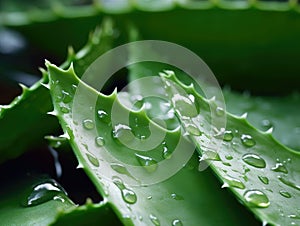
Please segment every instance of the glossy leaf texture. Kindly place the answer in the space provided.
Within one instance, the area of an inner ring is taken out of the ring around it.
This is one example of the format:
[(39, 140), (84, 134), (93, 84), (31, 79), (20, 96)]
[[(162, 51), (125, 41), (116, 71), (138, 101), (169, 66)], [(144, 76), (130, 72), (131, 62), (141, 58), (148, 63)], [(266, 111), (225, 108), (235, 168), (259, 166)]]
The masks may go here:
[[(136, 25), (145, 39), (170, 41), (187, 47), (195, 52), (207, 62), (213, 69), (219, 80), (223, 84), (229, 84), (236, 89), (242, 90), (247, 88), (257, 93), (279, 94), (277, 92), (288, 93), (290, 88), (298, 90), (299, 82), (296, 72), (300, 69), (297, 61), (299, 51), (297, 43), (300, 37), (300, 23), (299, 4), (292, 0), (287, 2), (263, 1), (200, 1), (185, 0), (177, 1), (173, 0), (155, 1), (97, 1), (93, 4), (81, 6), (56, 3), (51, 9), (5, 12), (0, 13), (2, 24), (20, 31), (27, 37), (41, 47), (47, 48), (51, 52), (63, 56), (68, 41), (67, 37), (74, 37), (73, 42), (76, 47), (85, 40), (81, 34), (85, 34), (107, 15), (112, 16), (119, 26), (115, 34), (122, 34), (129, 22)], [(52, 31), (58, 29), (60, 30), (53, 38)], [(283, 73), (287, 78), (282, 80)], [(252, 77), (245, 81), (244, 77)], [(52, 39), (43, 38), (46, 36)]]
[[(207, 100), (200, 96), (192, 86), (187, 86), (182, 83), (175, 77), (174, 73), (169, 72), (163, 75), (167, 86), (166, 91), (173, 106), (185, 129), (189, 134), (191, 138), (196, 145), (201, 156), (200, 162), (208, 164), (214, 171), (223, 183), (223, 188), (228, 187), (240, 201), (259, 217), (264, 224), (268, 223), (272, 225), (295, 225), (299, 224), (299, 211), (298, 207), (300, 190), (299, 172), (300, 154), (284, 146), (274, 139), (271, 131), (263, 132), (258, 130), (248, 123), (246, 115), (240, 117), (228, 113), (220, 108), (214, 99)], [(194, 114), (193, 117), (182, 117), (189, 114), (189, 109), (183, 106), (180, 108), (176, 107), (176, 101), (181, 98), (177, 95), (184, 95), (181, 97), (201, 107), (198, 114)], [(220, 117), (225, 115), (227, 120), (226, 128), (212, 128), (211, 123), (212, 117)], [(189, 132), (188, 126), (192, 125), (200, 131), (198, 134)], [(180, 91), (179, 87), (185, 91)]]
[[(59, 129), (59, 124), (55, 118), (46, 114), (51, 111), (52, 107), (51, 99), (48, 88), (44, 85), (48, 82), (48, 78), (44, 70), (42, 70), (43, 78), (38, 82), (29, 88), (22, 85), (23, 93), (19, 96), (9, 105), (0, 105), (0, 125), (2, 134), (0, 137), (0, 153), (1, 151), (0, 163), (8, 159), (14, 158), (30, 148), (40, 145), (44, 140), (44, 136), (55, 133)], [(111, 47), (113, 40), (111, 31), (113, 27), (111, 20), (105, 20), (101, 28), (99, 28), (91, 35), (87, 44), (76, 55), (70, 47), (68, 58), (62, 67), (68, 67), (71, 62), (74, 62), (74, 66), (79, 75), (83, 74), (87, 66), (92, 62), (100, 55), (106, 51)], [(33, 131), (34, 131), (34, 136), (29, 136), (27, 135)], [(63, 98), (66, 100), (68, 99), (67, 93)]]
[[(50, 81), (50, 91), (53, 98), (54, 110), (69, 141), (79, 161), (79, 167), (82, 167), (94, 183), (99, 191), (112, 207), (118, 216), (125, 225), (193, 225), (197, 224), (206, 225), (237, 225), (241, 222), (251, 225), (257, 224), (254, 218), (241, 208), (239, 204), (233, 200), (227, 192), (220, 189), (220, 184), (212, 177), (210, 172), (198, 172), (198, 155), (194, 153), (189, 161), (185, 163), (184, 167), (180, 164), (177, 172), (169, 175), (165, 169), (177, 164), (180, 159), (185, 154), (186, 148), (190, 145), (184, 138), (179, 146), (180, 153), (172, 153), (179, 140), (182, 131), (178, 129), (169, 130), (165, 129), (149, 119), (143, 108), (130, 109), (123, 104), (122, 97), (115, 92), (108, 96), (101, 94), (91, 87), (85, 84), (77, 78), (72, 67), (67, 70), (63, 70), (47, 62)], [(161, 143), (153, 145), (151, 150), (145, 151), (140, 145), (147, 146), (143, 139), (148, 139), (150, 127), (153, 134), (164, 135)], [(72, 97), (68, 103), (62, 102), (59, 98), (63, 92), (68, 92)], [(164, 181), (160, 178), (163, 174), (168, 174)], [(236, 208), (240, 209), (239, 215), (234, 212)], [(124, 120), (127, 115), (129, 120), (128, 125)], [(61, 110), (67, 108), (68, 112)], [(168, 155), (163, 154), (169, 151)]]

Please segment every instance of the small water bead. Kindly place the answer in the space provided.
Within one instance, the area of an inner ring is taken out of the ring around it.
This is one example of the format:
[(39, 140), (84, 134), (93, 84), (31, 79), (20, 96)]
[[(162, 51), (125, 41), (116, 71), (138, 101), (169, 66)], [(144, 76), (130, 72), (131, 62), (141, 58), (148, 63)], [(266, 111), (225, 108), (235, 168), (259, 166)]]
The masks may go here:
[(286, 198), (291, 198), (292, 197), (290, 193), (286, 191), (282, 190), (278, 192), (281, 193), (279, 194)]
[(224, 109), (221, 107), (217, 107), (216, 110), (216, 115), (219, 116), (223, 116), (225, 113)]
[(66, 107), (62, 106), (61, 105), (60, 110), (61, 112), (65, 114), (69, 113), (70, 111), (70, 109)]
[(135, 154), (136, 157), (141, 166), (143, 166), (147, 171), (151, 173), (152, 172), (154, 172), (157, 168), (157, 161), (150, 157), (141, 155), (139, 154)]
[(150, 213), (149, 218), (151, 221), (155, 226), (160, 226), (160, 221), (159, 220), (155, 215), (151, 214)]
[(96, 137), (95, 141), (97, 145), (97, 146), (101, 147), (104, 146), (105, 142), (103, 137), (99, 136), (97, 137)]
[(172, 226), (183, 226), (183, 223), (178, 219), (176, 219), (172, 221)]
[(98, 167), (99, 167), (100, 163), (99, 165), (99, 160), (93, 155), (90, 153), (86, 153), (86, 155), (89, 161), (93, 166)]
[(110, 118), (107, 112), (103, 110), (98, 110), (97, 112), (98, 118), (102, 121), (106, 123), (109, 123), (110, 122)]
[(184, 200), (184, 197), (175, 193), (172, 193), (171, 196), (172, 199), (177, 200)]
[(290, 218), (295, 219), (300, 219), (300, 216), (298, 216), (295, 214), (291, 214), (287, 216)]
[(46, 202), (52, 200), (57, 200), (63, 202), (65, 201), (63, 197), (66, 196), (66, 193), (62, 187), (53, 180), (49, 180), (49, 181), (34, 186), (31, 192), (26, 199), (24, 203), (24, 206), (35, 206)]
[(229, 155), (225, 155), (225, 158), (228, 160), (232, 160), (233, 158), (233, 156)]
[(95, 126), (93, 120), (89, 119), (85, 119), (84, 121), (83, 119), (83, 125), (85, 129), (90, 130), (94, 129)]
[(113, 170), (121, 174), (127, 175), (127, 176), (132, 178), (135, 179), (130, 173), (127, 169), (126, 167), (121, 164), (117, 163), (111, 163), (110, 165)]
[(170, 159), (172, 156), (172, 152), (167, 148), (169, 147), (164, 146), (163, 149), (163, 158), (166, 159)]
[(241, 189), (244, 189), (245, 187), (245, 185), (238, 179), (234, 178), (230, 176), (225, 176), (224, 178), (226, 182), (222, 187), (233, 187)]
[(221, 161), (221, 159), (218, 153), (214, 151), (209, 150), (205, 150), (207, 151), (204, 151), (202, 156), (200, 160), (201, 161), (206, 160)]
[(277, 164), (273, 167), (271, 169), (276, 172), (279, 172), (287, 174), (288, 172), (287, 168), (281, 163), (279, 162), (277, 163), (275, 163)]
[(283, 183), (288, 186), (297, 190), (300, 191), (300, 185), (295, 184), (295, 183), (288, 180), (280, 176), (277, 178)]
[(244, 193), (244, 197), (246, 202), (249, 206), (261, 208), (267, 208), (270, 204), (268, 197), (261, 191), (257, 190), (249, 190)]
[(151, 194), (150, 196), (147, 196), (147, 200), (151, 200), (152, 198)]
[(247, 147), (253, 147), (256, 143), (254, 139), (253, 139), (251, 135), (243, 134), (241, 137), (242, 144)]
[(267, 185), (268, 183), (269, 185), (269, 179), (267, 177), (263, 176), (258, 176), (259, 179), (262, 183)]
[(223, 140), (227, 142), (233, 141), (232, 140), (234, 136), (232, 132), (233, 131), (225, 131), (224, 133)]
[(266, 163), (265, 160), (258, 155), (250, 153), (246, 154), (242, 157), (242, 159), (243, 161), (249, 165), (250, 165), (257, 168), (264, 168), (266, 167)]
[(186, 130), (190, 135), (199, 136), (202, 134), (201, 132), (196, 125), (192, 124), (187, 124), (185, 128)]

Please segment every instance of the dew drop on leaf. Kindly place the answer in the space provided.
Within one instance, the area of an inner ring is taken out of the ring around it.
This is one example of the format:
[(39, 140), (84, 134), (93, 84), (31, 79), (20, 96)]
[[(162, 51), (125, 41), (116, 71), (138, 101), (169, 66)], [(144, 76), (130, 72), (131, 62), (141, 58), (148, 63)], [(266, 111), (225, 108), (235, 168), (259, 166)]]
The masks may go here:
[(104, 146), (105, 142), (103, 137), (99, 136), (97, 137), (96, 137), (95, 141), (97, 145), (97, 146), (101, 147)]
[(279, 194), (286, 198), (291, 198), (291, 194), (289, 192), (282, 190), (278, 192), (281, 193)]
[(288, 180), (283, 177), (279, 176), (278, 179), (283, 183), (288, 186), (297, 190), (300, 191), (300, 185), (295, 184), (295, 183)]
[(110, 165), (112, 169), (118, 173), (126, 175), (134, 179), (135, 179), (130, 173), (127, 169), (126, 167), (119, 163), (111, 163)]
[(90, 130), (94, 129), (94, 125), (95, 127), (93, 120), (89, 119), (85, 119), (84, 121), (83, 119), (83, 125), (85, 129)]
[(110, 121), (110, 120), (109, 116), (107, 112), (103, 110), (98, 110), (97, 112), (98, 118), (102, 121), (106, 123), (109, 123)]
[(66, 193), (62, 187), (54, 181), (52, 180), (51, 180), (34, 186), (31, 192), (26, 199), (24, 203), (24, 206), (35, 206), (46, 202), (52, 200), (57, 200), (63, 202), (66, 200), (63, 198), (66, 194)]
[(175, 193), (172, 193), (171, 196), (172, 199), (177, 200), (184, 200), (184, 197)]
[(280, 163), (275, 163), (277, 164), (273, 167), (272, 168), (273, 171), (277, 172), (281, 172), (287, 174), (288, 172), (287, 168), (281, 163), (279, 162)]
[(230, 176), (225, 176), (224, 178), (226, 182), (224, 186), (225, 187), (233, 187), (241, 189), (244, 189), (245, 187), (245, 185), (238, 179), (234, 178)]
[(258, 155), (250, 153), (246, 154), (242, 157), (242, 159), (243, 161), (249, 165), (250, 165), (257, 168), (264, 168), (266, 167), (266, 163), (265, 160)]
[(156, 226), (160, 226), (160, 221), (159, 220), (155, 215), (151, 214), (150, 213), (149, 217), (152, 223)]
[(256, 143), (254, 139), (253, 139), (251, 135), (243, 134), (241, 137), (242, 144), (247, 147), (253, 147)]
[(114, 138), (119, 140), (126, 144), (127, 142), (131, 142), (133, 139), (134, 138), (132, 133), (132, 129), (127, 125), (122, 124), (118, 124), (114, 126), (113, 132), (113, 136)]
[(188, 117), (196, 117), (198, 114), (197, 110), (193, 102), (190, 98), (183, 96), (179, 94), (175, 94), (172, 98), (172, 102), (175, 109), (181, 116)]
[(98, 160), (95, 156), (90, 153), (86, 153), (86, 155), (89, 161), (93, 166), (98, 167), (100, 166), (98, 165), (100, 165)]
[(221, 107), (217, 107), (216, 110), (216, 115), (219, 116), (223, 116), (225, 113), (224, 109)]
[(157, 168), (157, 161), (150, 157), (141, 155), (139, 154), (135, 154), (136, 157), (141, 166), (143, 166), (147, 171), (151, 173), (152, 172), (154, 172)]
[(132, 204), (136, 203), (137, 199), (137, 197), (134, 191), (130, 190), (131, 189), (126, 188), (122, 180), (118, 177), (113, 177), (112, 179), (114, 184), (120, 189), (122, 197), (125, 202), (129, 204)]
[(178, 219), (176, 219), (172, 221), (172, 226), (183, 226), (182, 222)]
[(71, 94), (63, 90), (62, 93), (62, 100), (64, 103), (68, 103), (72, 101), (72, 96), (70, 95)]
[(245, 201), (248, 205), (252, 207), (265, 208), (269, 206), (270, 204), (269, 200), (266, 194), (265, 195), (262, 191), (256, 190), (249, 190), (245, 192), (244, 197)]
[(258, 176), (259, 179), (262, 183), (267, 185), (268, 183), (269, 185), (269, 179), (267, 177), (263, 176)]
[(228, 142), (232, 141), (232, 140), (234, 136), (232, 132), (233, 131), (225, 131), (224, 133), (223, 140)]
[(61, 112), (65, 114), (70, 112), (70, 109), (66, 107), (62, 106), (61, 105), (60, 110)]
[(186, 126), (186, 130), (190, 135), (199, 136), (202, 134), (200, 130), (193, 124), (187, 124)]
[(172, 157), (172, 153), (167, 146), (163, 146), (163, 158), (166, 159), (170, 159)]

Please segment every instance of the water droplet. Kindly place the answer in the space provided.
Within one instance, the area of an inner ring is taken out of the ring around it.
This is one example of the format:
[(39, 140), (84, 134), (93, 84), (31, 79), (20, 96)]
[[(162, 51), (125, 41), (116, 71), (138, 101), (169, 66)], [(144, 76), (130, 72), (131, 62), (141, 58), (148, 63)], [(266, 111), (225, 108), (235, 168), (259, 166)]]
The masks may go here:
[(113, 135), (113, 137), (117, 139), (122, 141), (122, 143), (124, 143), (131, 142), (134, 138), (134, 134), (133, 136), (131, 128), (127, 125), (122, 124), (118, 124), (114, 126)]
[(272, 127), (272, 123), (267, 119), (265, 119), (261, 121), (261, 125), (266, 128), (268, 128)]
[(99, 136), (97, 137), (96, 137), (95, 141), (98, 146), (100, 147), (104, 146), (105, 142), (103, 137)]
[(110, 122), (110, 118), (107, 112), (103, 110), (98, 110), (97, 112), (98, 118), (102, 121), (106, 123), (109, 123)]
[(286, 198), (291, 198), (291, 194), (289, 192), (282, 190), (278, 192), (281, 193), (279, 194)]
[(199, 131), (198, 127), (193, 124), (187, 124), (186, 126), (186, 130), (190, 135), (199, 136), (202, 134), (200, 130)]
[(232, 160), (233, 158), (234, 157), (230, 155), (226, 155), (225, 158), (228, 160)]
[(300, 219), (300, 216), (298, 216), (295, 214), (291, 214), (287, 216), (290, 218), (295, 219)]
[(131, 189), (126, 188), (121, 179), (117, 177), (113, 177), (113, 183), (120, 189), (122, 197), (125, 202), (129, 204), (132, 204), (136, 203), (137, 199), (137, 197), (134, 191), (130, 190)]
[(266, 163), (264, 159), (262, 159), (259, 155), (248, 153), (249, 154), (245, 154), (242, 158), (243, 161), (249, 165), (250, 165), (257, 168), (264, 168), (266, 167)]
[(202, 156), (200, 160), (201, 161), (206, 160), (221, 161), (221, 159), (218, 153), (214, 151), (209, 150), (205, 150), (207, 151), (204, 151)]
[(182, 222), (178, 219), (176, 219), (172, 221), (172, 226), (183, 226)]
[(150, 196), (147, 196), (148, 201), (149, 200), (153, 199), (152, 198), (151, 194)]
[(281, 163), (279, 162), (280, 163), (275, 163), (277, 164), (273, 167), (272, 168), (273, 171), (277, 172), (281, 172), (287, 174), (288, 172), (287, 168)]
[(258, 176), (259, 179), (262, 183), (267, 185), (268, 183), (269, 185), (269, 179), (267, 177), (263, 176)]
[(62, 100), (64, 103), (68, 103), (72, 101), (72, 96), (70, 95), (71, 94), (63, 90), (62, 93)]
[(223, 116), (225, 113), (224, 109), (221, 107), (217, 107), (216, 110), (216, 115), (219, 116)]
[(142, 166), (149, 172), (154, 172), (157, 168), (157, 161), (150, 157), (137, 154), (135, 154), (137, 159)]
[(258, 190), (249, 190), (245, 192), (244, 196), (246, 203), (250, 206), (254, 207), (265, 208), (269, 206), (270, 204), (268, 197), (262, 192)]
[(126, 167), (121, 164), (117, 163), (111, 163), (110, 165), (112, 169), (121, 174), (127, 175), (128, 176), (134, 179), (135, 179), (130, 173), (127, 169)]
[(224, 178), (226, 182), (226, 188), (227, 186), (232, 187), (238, 188), (240, 189), (244, 189), (245, 187), (245, 185), (238, 179), (234, 178), (230, 176), (225, 176)]
[(179, 94), (175, 94), (172, 98), (172, 102), (174, 107), (178, 113), (182, 116), (187, 117), (194, 117), (198, 115), (197, 109), (196, 108), (193, 102), (190, 98), (186, 97), (183, 96)]
[(165, 159), (169, 159), (172, 157), (172, 153), (173, 152), (169, 151), (168, 147), (164, 146), (163, 149), (163, 158)]
[(234, 136), (232, 132), (233, 131), (225, 131), (224, 133), (223, 140), (228, 142), (232, 141), (232, 140)]
[(98, 160), (95, 156), (90, 153), (86, 153), (86, 155), (90, 163), (96, 167), (100, 167), (98, 166), (100, 165)]
[(62, 106), (61, 105), (60, 110), (61, 112), (65, 114), (69, 113), (70, 111), (70, 109), (66, 107)]
[[(49, 180), (49, 181), (34, 186), (31, 192), (28, 196), (23, 204), (25, 205), (23, 206), (35, 206), (46, 202), (52, 200), (56, 200), (64, 202), (65, 201), (64, 197), (66, 196), (66, 193), (62, 187), (53, 180)], [(59, 200), (58, 196), (59, 197), (61, 198)]]
[(277, 178), (283, 183), (288, 186), (297, 190), (300, 191), (300, 185), (295, 184), (295, 183), (285, 179), (286, 178), (284, 178), (280, 176)]
[(175, 193), (172, 193), (171, 196), (172, 199), (179, 200), (184, 200), (184, 197)]
[(242, 144), (247, 147), (251, 147), (255, 145), (256, 143), (252, 137), (251, 135), (243, 134), (241, 137)]
[(94, 129), (94, 125), (95, 127), (93, 120), (88, 119), (84, 119), (86, 120), (83, 120), (83, 124), (84, 128), (90, 130)]
[(160, 226), (160, 221), (159, 220), (155, 215), (151, 214), (150, 213), (149, 217), (152, 223), (156, 226)]

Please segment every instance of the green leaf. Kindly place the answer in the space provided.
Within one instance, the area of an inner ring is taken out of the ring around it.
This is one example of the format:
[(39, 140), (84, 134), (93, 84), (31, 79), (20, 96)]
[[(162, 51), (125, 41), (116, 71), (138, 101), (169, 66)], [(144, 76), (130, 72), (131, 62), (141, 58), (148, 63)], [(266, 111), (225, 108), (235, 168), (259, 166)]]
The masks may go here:
[(234, 92), (227, 89), (224, 89), (223, 93), (226, 101), (226, 106), (228, 111), (236, 115), (240, 115), (246, 112), (248, 113), (247, 119), (257, 128), (263, 131), (273, 128), (273, 134), (275, 138), (285, 145), (296, 150), (300, 151), (300, 142), (299, 138), (300, 130), (300, 97), (298, 93), (282, 97), (265, 97), (263, 96), (259, 97), (253, 96), (246, 94), (242, 95)]
[[(165, 180), (158, 179), (169, 171), (162, 171), (166, 166), (168, 170), (186, 154), (184, 147), (189, 144), (183, 139), (179, 151), (183, 154), (172, 153), (167, 157), (163, 155), (165, 150), (172, 151), (179, 142), (181, 130), (166, 130), (149, 119), (143, 109), (131, 110), (123, 105), (115, 92), (109, 96), (105, 96), (86, 85), (76, 77), (72, 67), (65, 71), (47, 62), (50, 80), (51, 94), (56, 114), (66, 135), (70, 137), (70, 143), (79, 161), (79, 166), (83, 168), (94, 183), (98, 190), (110, 204), (125, 225), (140, 224), (168, 225), (172, 224), (195, 225), (239, 225), (241, 221), (252, 226), (257, 222), (250, 216), (224, 191), (220, 190), (220, 185), (214, 179), (209, 172), (198, 172), (198, 157), (195, 153), (189, 162), (185, 162), (185, 167), (179, 166), (179, 171)], [(149, 151), (145, 152), (143, 148), (134, 150), (141, 146), (142, 136), (148, 137), (150, 128), (155, 131), (154, 135), (165, 135), (163, 142), (153, 146)], [(65, 103), (56, 99), (63, 91), (71, 93), (72, 99), (69, 103)], [(69, 108), (69, 112), (62, 112), (61, 107)], [(123, 122), (127, 115), (129, 119), (129, 125)], [(240, 209), (239, 214), (234, 213), (236, 208)], [(130, 130), (134, 133), (135, 138), (130, 135)], [(77, 86), (76, 92), (71, 88)]]
[[(213, 99), (206, 100), (196, 93), (193, 87), (184, 85), (176, 78), (174, 74), (170, 73), (163, 76), (169, 85), (166, 91), (183, 125), (188, 132), (188, 125), (194, 125), (202, 133), (194, 135), (190, 132), (190, 137), (197, 145), (203, 163), (209, 164), (214, 171), (223, 183), (223, 187), (228, 187), (242, 203), (246, 206), (258, 217), (265, 223), (269, 223), (275, 225), (296, 225), (300, 223), (300, 215), (298, 207), (300, 195), (300, 185), (299, 174), (300, 154), (284, 146), (274, 139), (271, 131), (263, 132), (258, 130), (248, 123), (245, 116), (237, 117), (222, 110), (222, 115), (227, 117), (227, 122), (226, 128), (211, 128), (211, 119), (214, 115), (217, 119), (220, 114), (217, 103)], [(180, 108), (176, 107), (176, 101), (180, 99), (179, 94), (184, 98), (190, 98), (191, 94), (195, 98), (194, 103), (200, 107), (200, 111), (195, 117), (187, 118), (181, 116), (189, 113), (189, 109), (182, 106)], [(183, 93), (178, 86), (184, 89)], [(222, 144), (218, 148), (218, 144)]]
[[(55, 133), (58, 129), (59, 125), (55, 117), (46, 114), (53, 109), (48, 88), (45, 84), (48, 82), (48, 78), (43, 70), (42, 70), (44, 77), (38, 82), (30, 88), (23, 87), (23, 93), (14, 100), (10, 105), (0, 106), (0, 125), (1, 129), (0, 134), (0, 163), (4, 162), (5, 160), (17, 157), (29, 148), (39, 146), (44, 140), (44, 136), (46, 135)], [(108, 50), (111, 46), (113, 41), (111, 31), (113, 26), (111, 20), (105, 20), (102, 27), (94, 32), (90, 37), (88, 42), (84, 48), (76, 54), (74, 52), (70, 47), (69, 51), (69, 55), (62, 67), (68, 67), (72, 61), (73, 62), (76, 70), (80, 76), (83, 74), (87, 66), (91, 63), (100, 55)], [(68, 97), (66, 93), (60, 97), (67, 101)], [(34, 136), (29, 136), (27, 135), (34, 131)]]

